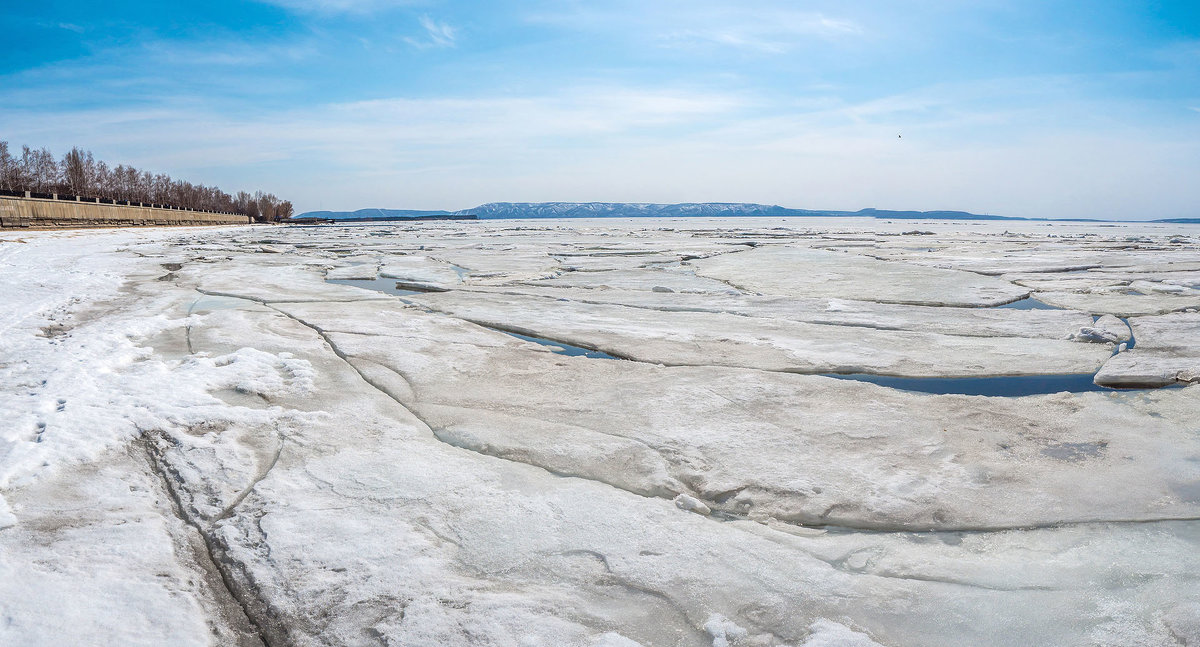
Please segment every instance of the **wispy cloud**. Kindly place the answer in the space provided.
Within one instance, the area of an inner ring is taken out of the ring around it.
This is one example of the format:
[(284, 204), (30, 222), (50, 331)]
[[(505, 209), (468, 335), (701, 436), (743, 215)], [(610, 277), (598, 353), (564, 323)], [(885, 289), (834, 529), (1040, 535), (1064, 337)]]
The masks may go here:
[(33, 25), (40, 28), (49, 29), (59, 29), (76, 33), (77, 34), (81, 34), (85, 31), (84, 27), (73, 23), (50, 21), (37, 21), (33, 23)]
[[(1022, 86), (1032, 93), (1038, 84), (1025, 80), (993, 85), (944, 86), (855, 102), (772, 103), (766, 97), (693, 88), (659, 89), (642, 86), (590, 86), (522, 96), (497, 94), (454, 98), (393, 98), (233, 113), (194, 101), (111, 109), (17, 110), (0, 106), (0, 121), (32, 142), (60, 150), (79, 143), (108, 158), (228, 187), (260, 186), (293, 199), (301, 208), (378, 206), (456, 208), (502, 199), (583, 199), (643, 201), (736, 200), (771, 202), (800, 207), (856, 208), (867, 206), (950, 208), (1034, 216), (1131, 216), (1185, 213), (1200, 195), (1192, 187), (1199, 144), (1167, 127), (1151, 133), (1130, 125), (1098, 132), (1093, 121), (1064, 126), (991, 104)], [(1049, 82), (1040, 91), (1042, 106), (1074, 96)], [(1071, 108), (1076, 115), (1089, 105)]]
[(711, 26), (701, 26), (669, 31), (661, 34), (660, 41), (666, 47), (689, 47), (709, 45), (723, 46), (769, 53), (786, 53), (799, 44), (814, 39), (830, 39), (860, 35), (864, 30), (859, 24), (850, 20), (833, 18), (820, 14), (789, 11), (776, 11), (749, 16), (732, 15), (719, 12), (711, 16)]
[(191, 67), (220, 66), (240, 67), (302, 61), (316, 55), (316, 49), (310, 41), (269, 42), (249, 43), (238, 40), (226, 38), (212, 40), (183, 42), (159, 40), (152, 40), (142, 45), (146, 53), (167, 64)]
[(457, 99), (415, 99), (399, 98), (335, 104), (328, 107), (324, 117), (331, 123), (354, 124), (376, 133), (378, 139), (391, 139), (397, 144), (436, 145), (453, 142), (488, 148), (504, 148), (515, 145), (550, 144), (564, 140), (578, 141), (599, 135), (610, 136), (637, 133), (641, 136), (669, 137), (671, 128), (701, 127), (715, 118), (734, 114), (747, 104), (741, 97), (711, 92), (656, 90), (614, 87), (578, 88), (557, 93), (518, 97), (480, 97)]
[(456, 46), (457, 30), (447, 23), (438, 21), (426, 16), (421, 16), (418, 21), (425, 32), (420, 38), (407, 37), (403, 40), (414, 47), (421, 49), (440, 47), (446, 48)]
[(725, 48), (768, 54), (785, 53), (816, 42), (821, 43), (863, 35), (867, 30), (856, 20), (820, 11), (802, 11), (790, 8), (786, 3), (768, 2), (733, 4), (710, 0), (663, 0), (654, 3), (632, 2), (573, 4), (532, 12), (525, 17), (530, 22), (576, 31), (609, 33), (674, 49)]
[[(235, 188), (253, 182), (310, 204), (319, 201), (320, 191), (308, 191), (316, 178), (338, 173), (347, 191), (378, 190), (374, 177), (419, 174), (438, 177), (438, 187), (445, 179), (513, 163), (515, 150), (535, 178), (529, 164), (549, 168), (586, 150), (606, 151), (656, 142), (665, 150), (679, 133), (702, 133), (747, 105), (741, 97), (710, 92), (622, 87), (590, 87), (540, 95), (425, 99), (399, 98), (330, 104), (247, 114), (220, 113), (202, 105), (175, 102), (168, 105), (105, 109), (0, 111), (0, 120), (33, 142), (59, 150), (82, 144), (107, 158)], [(278, 189), (271, 183), (271, 165), (286, 162), (290, 169)], [(430, 184), (423, 199), (430, 202), (463, 199), (452, 193), (434, 195)], [(502, 185), (495, 183), (488, 190), (499, 191)]]

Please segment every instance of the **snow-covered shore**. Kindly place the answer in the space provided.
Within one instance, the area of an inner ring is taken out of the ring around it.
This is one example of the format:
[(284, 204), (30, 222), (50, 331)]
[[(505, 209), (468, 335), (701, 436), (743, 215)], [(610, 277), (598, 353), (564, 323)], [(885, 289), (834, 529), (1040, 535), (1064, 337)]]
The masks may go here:
[[(1120, 385), (1185, 384), (1200, 379), (1200, 230), (1183, 226), (775, 219), (503, 221), (354, 226), (4, 233), (0, 246), (0, 644), (487, 645), (1143, 645), (1200, 644), (1200, 437), (1200, 387), (1051, 393), (1017, 398), (915, 393), (825, 374), (874, 374), (916, 379), (1091, 374)], [(509, 332), (607, 352), (621, 360), (569, 356)], [(1060, 310), (995, 307), (1031, 296)]]

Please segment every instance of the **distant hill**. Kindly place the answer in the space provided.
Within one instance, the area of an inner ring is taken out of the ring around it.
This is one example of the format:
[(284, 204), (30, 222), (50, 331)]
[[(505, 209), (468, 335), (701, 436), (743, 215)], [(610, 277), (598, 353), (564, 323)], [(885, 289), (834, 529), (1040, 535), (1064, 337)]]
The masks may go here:
[(975, 214), (961, 211), (899, 211), (871, 209), (847, 211), (799, 209), (752, 203), (686, 203), (664, 204), (657, 203), (561, 202), (523, 203), (497, 202), (455, 212), (384, 209), (363, 209), (351, 212), (315, 211), (300, 214), (295, 218), (317, 218), (339, 220), (360, 220), (416, 218), (424, 216), (451, 215), (473, 215), (481, 219), (578, 218), (700, 217), (869, 217), (887, 219), (999, 220), (1027, 220), (1022, 218)]
[(443, 210), (436, 210), (430, 211), (368, 208), (351, 212), (341, 211), (316, 211), (306, 212), (293, 217), (297, 219), (306, 218), (331, 219), (380, 219), (413, 218), (421, 216), (447, 215), (451, 213)]
[(1154, 220), (1150, 222), (1161, 223), (1186, 224), (1200, 224), (1200, 218), (1174, 218), (1170, 219), (1164, 219)]
[(936, 219), (959, 220), (1026, 220), (1025, 218), (975, 214), (961, 211), (905, 211), (883, 210), (868, 208), (852, 213), (856, 216), (892, 219)]
[(586, 203), (565, 202), (523, 203), (498, 202), (486, 204), (458, 212), (475, 214), (482, 219), (505, 218), (584, 218), (675, 217), (784, 216), (845, 215), (841, 212), (828, 212), (786, 208), (781, 206), (749, 203), (678, 203), (674, 204), (590, 202)]

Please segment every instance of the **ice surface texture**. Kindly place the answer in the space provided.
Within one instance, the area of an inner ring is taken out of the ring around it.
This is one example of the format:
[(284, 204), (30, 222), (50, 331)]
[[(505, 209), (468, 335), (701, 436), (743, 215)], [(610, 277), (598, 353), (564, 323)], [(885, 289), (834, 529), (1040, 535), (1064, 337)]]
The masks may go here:
[[(739, 219), (735, 220), (472, 222), (273, 228), (13, 234), (0, 235), (0, 598), (0, 644), (766, 646), (1195, 645), (1200, 618), (1200, 457), (1198, 365), (1200, 234), (1175, 224), (1095, 228), (1084, 223), (974, 223)], [(1184, 388), (1048, 394), (1016, 398), (922, 394), (819, 375), (832, 372), (927, 377), (1095, 373), (1098, 384)], [(570, 356), (504, 331), (605, 351), (621, 360)], [(994, 308), (1031, 295), (1062, 310)], [(355, 279), (409, 287), (398, 294), (352, 286)]]

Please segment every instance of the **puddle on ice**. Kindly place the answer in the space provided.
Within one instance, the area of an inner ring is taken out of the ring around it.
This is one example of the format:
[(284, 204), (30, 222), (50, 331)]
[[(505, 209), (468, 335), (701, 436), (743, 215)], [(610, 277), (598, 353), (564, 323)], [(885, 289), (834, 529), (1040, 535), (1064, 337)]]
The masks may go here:
[(424, 291), (403, 288), (399, 287), (399, 282), (393, 278), (378, 277), (374, 279), (326, 279), (326, 282), (331, 283), (351, 286), (374, 290), (400, 296), (422, 294)]
[(1114, 391), (1113, 389), (1096, 385), (1093, 381), (1093, 373), (1081, 374), (1010, 376), (966, 377), (937, 378), (933, 377), (902, 377), (865, 374), (825, 374), (826, 377), (862, 381), (900, 390), (937, 394), (976, 395), (1010, 397), (1061, 392)]
[(603, 359), (612, 359), (614, 360), (621, 359), (601, 351), (591, 350), (585, 348), (534, 336), (525, 335), (501, 329), (488, 327), (492, 329), (523, 340), (554, 348), (556, 353), (568, 356), (578, 356)]
[(1064, 309), (1043, 302), (1032, 297), (1027, 297), (1022, 299), (995, 307), (999, 308), (1023, 310), (1060, 310)]
[(822, 374), (826, 377), (867, 382), (899, 390), (936, 394), (977, 395), (999, 397), (1013, 397), (1064, 392), (1122, 392), (1182, 388), (1182, 383), (1151, 389), (1117, 389), (1096, 385), (1093, 380), (1094, 374), (1081, 374), (967, 377), (938, 378), (934, 377), (902, 377), (867, 374)]

